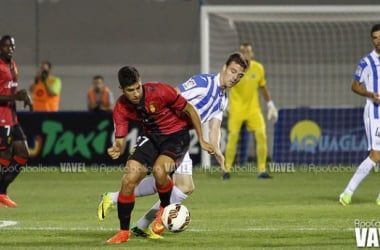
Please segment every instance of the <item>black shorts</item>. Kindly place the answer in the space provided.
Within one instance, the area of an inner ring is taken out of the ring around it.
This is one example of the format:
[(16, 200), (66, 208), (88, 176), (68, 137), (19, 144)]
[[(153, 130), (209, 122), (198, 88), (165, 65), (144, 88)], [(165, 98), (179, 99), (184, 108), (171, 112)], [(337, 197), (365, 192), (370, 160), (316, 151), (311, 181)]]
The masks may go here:
[(0, 150), (4, 150), (10, 147), (13, 141), (27, 140), (26, 139), (26, 137), (20, 125), (18, 124), (17, 124), (13, 126), (0, 126)]
[(138, 137), (135, 147), (133, 148), (129, 159), (138, 161), (144, 165), (150, 173), (152, 171), (154, 162), (155, 162), (159, 155), (165, 155), (170, 157), (178, 164), (181, 162), (185, 154), (189, 150), (190, 139), (189, 130), (180, 131), (170, 135), (143, 135)]

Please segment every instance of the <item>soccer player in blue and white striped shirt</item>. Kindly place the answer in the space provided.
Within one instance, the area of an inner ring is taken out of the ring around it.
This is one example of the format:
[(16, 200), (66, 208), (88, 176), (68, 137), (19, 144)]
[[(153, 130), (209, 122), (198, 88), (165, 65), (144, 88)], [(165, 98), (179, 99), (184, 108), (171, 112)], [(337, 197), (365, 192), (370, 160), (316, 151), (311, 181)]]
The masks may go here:
[[(368, 139), (368, 149), (370, 152), (368, 157), (361, 163), (345, 189), (338, 199), (340, 203), (345, 206), (351, 204), (351, 197), (359, 185), (368, 175), (373, 167), (380, 162), (380, 96), (379, 98), (380, 90), (380, 24), (375, 24), (371, 30), (371, 38), (374, 49), (373, 51), (360, 60), (355, 73), (352, 85), (352, 90), (357, 94), (366, 98), (366, 104), (364, 110), (364, 121), (367, 139)], [(380, 206), (380, 192), (376, 200), (376, 204)]]
[[(201, 74), (193, 76), (184, 83), (181, 84), (176, 88), (179, 93), (195, 107), (199, 114), (202, 123), (209, 122), (209, 142), (215, 147), (215, 156), (222, 169), (224, 170), (224, 157), (220, 149), (220, 129), (224, 111), (226, 110), (228, 102), (227, 89), (232, 87), (238, 83), (243, 76), (248, 66), (248, 61), (239, 53), (234, 53), (229, 56), (222, 69), (218, 74)], [(180, 203), (192, 193), (194, 189), (194, 185), (192, 177), (192, 162), (188, 151), (183, 160), (173, 176), (175, 184), (171, 196), (171, 203)], [(158, 202), (137, 223), (137, 227), (130, 229), (134, 235), (148, 237), (154, 239), (162, 237), (152, 233), (148, 227), (155, 218), (156, 213), (160, 207)], [(107, 214), (110, 207), (117, 202), (118, 192), (113, 193), (104, 193), (98, 208), (98, 219), (103, 220)], [(135, 190), (135, 196), (144, 196), (156, 193), (154, 178), (149, 177), (142, 180)], [(161, 223), (155, 221), (152, 228), (155, 233), (161, 233), (164, 229)]]

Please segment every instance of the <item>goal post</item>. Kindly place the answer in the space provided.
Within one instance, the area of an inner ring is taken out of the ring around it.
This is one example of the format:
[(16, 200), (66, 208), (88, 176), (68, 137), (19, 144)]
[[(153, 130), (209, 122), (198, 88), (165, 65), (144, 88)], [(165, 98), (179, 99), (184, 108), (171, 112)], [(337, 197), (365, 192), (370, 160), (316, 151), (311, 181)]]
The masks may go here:
[[(247, 42), (254, 44), (255, 59), (262, 63), (266, 69), (267, 83), (273, 99), (279, 109), (294, 108), (318, 108), (360, 107), (364, 105), (364, 100), (352, 94), (350, 86), (355, 68), (360, 58), (370, 52), (372, 48), (370, 41), (370, 30), (372, 25), (379, 22), (380, 5), (349, 5), (265, 6), (232, 6), (202, 5), (201, 9), (200, 22), (201, 69), (202, 73), (219, 72), (228, 55), (237, 50), (240, 43)], [(267, 121), (268, 156), (272, 154), (274, 131), (274, 125)], [(202, 167), (208, 168), (211, 164), (211, 156), (202, 150), (201, 161)], [(266, 106), (262, 105), (264, 116), (266, 113)], [(255, 153), (254, 149), (250, 149), (251, 153)]]

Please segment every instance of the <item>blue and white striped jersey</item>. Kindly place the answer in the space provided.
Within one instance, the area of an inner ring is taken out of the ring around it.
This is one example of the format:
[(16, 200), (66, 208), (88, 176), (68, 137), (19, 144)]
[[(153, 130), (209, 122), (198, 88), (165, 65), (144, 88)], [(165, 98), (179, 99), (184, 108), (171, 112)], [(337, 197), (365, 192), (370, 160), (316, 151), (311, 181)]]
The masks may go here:
[[(354, 79), (361, 83), (365, 85), (365, 88), (369, 91), (380, 94), (380, 56), (373, 49), (373, 51), (363, 58), (362, 58), (357, 66), (354, 76)], [(371, 98), (367, 98), (367, 105), (370, 110), (369, 114), (374, 118), (377, 119), (380, 117), (380, 109), (378, 104), (374, 103)]]
[(178, 88), (180, 89), (181, 95), (191, 103), (197, 110), (202, 122), (203, 123), (215, 118), (222, 121), (223, 117), (223, 112), (227, 107), (228, 103), (227, 92), (222, 90), (220, 87), (220, 74), (202, 74), (193, 76), (187, 81), (179, 85)]

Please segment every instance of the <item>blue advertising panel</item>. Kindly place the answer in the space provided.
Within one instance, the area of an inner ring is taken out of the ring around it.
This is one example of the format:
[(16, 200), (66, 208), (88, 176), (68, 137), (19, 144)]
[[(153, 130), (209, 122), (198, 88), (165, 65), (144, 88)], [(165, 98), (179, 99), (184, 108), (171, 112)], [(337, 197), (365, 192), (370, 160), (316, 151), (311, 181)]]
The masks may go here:
[(362, 161), (368, 154), (367, 139), (365, 133), (363, 119), (363, 108), (348, 108), (326, 109), (301, 108), (295, 109), (283, 109), (279, 111), (279, 118), (275, 126), (273, 157), (273, 161), (277, 163), (286, 162), (297, 164), (356, 164)]

